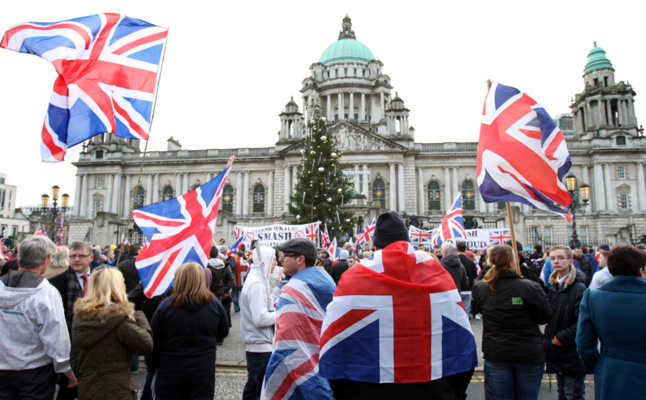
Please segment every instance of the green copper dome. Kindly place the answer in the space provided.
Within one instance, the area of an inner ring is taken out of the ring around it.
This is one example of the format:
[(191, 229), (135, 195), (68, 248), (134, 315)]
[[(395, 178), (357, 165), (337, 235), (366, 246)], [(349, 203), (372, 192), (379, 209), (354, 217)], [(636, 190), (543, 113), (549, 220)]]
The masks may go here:
[(584, 73), (588, 73), (596, 70), (603, 69), (610, 69), (614, 70), (611, 62), (606, 58), (606, 54), (604, 50), (596, 45), (596, 42), (594, 42), (594, 48), (589, 52), (588, 57), (588, 62), (585, 68)]
[(325, 50), (320, 59), (319, 62), (327, 66), (335, 63), (350, 62), (358, 62), (366, 64), (375, 59), (373, 53), (363, 44), (355, 39), (341, 39), (331, 45)]

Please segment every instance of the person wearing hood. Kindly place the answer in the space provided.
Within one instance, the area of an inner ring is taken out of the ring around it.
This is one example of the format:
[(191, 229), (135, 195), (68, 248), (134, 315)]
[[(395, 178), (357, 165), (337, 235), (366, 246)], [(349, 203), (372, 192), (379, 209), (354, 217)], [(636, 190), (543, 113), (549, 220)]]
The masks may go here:
[(161, 302), (151, 321), (154, 343), (153, 351), (147, 359), (148, 370), (156, 374), (153, 379), (155, 398), (183, 399), (212, 398), (215, 387), (215, 368), (217, 340), (225, 338), (229, 332), (229, 326), (223, 306), (206, 285), (203, 267), (193, 261), (180, 266), (174, 273), (175, 281), (171, 296)]
[(440, 260), (441, 265), (449, 272), (459, 292), (468, 291), (470, 290), (469, 282), (466, 270), (457, 254), (456, 248), (454, 244), (450, 242), (446, 242), (442, 244), (442, 257)]
[(78, 377), (79, 385), (78, 392), (79, 400), (90, 399), (137, 399), (137, 386), (130, 378), (130, 370), (132, 355), (145, 355), (151, 353), (153, 346), (152, 334), (147, 320), (143, 312), (134, 310), (134, 305), (129, 302), (125, 291), (123, 274), (115, 268), (99, 268), (91, 274), (86, 295), (75, 303), (74, 309), (75, 315), (72, 328), (71, 364)]
[(265, 372), (273, 350), (274, 330), (276, 319), (270, 290), (269, 279), (272, 270), (276, 264), (275, 251), (271, 248), (258, 246), (253, 250), (252, 262), (240, 295), (241, 332), (245, 346), (248, 376), (243, 393), (243, 400), (259, 399), (261, 393)]
[(210, 253), (210, 258), (207, 264), (207, 269), (211, 271), (212, 279), (209, 288), (223, 304), (229, 323), (229, 327), (231, 327), (231, 317), (230, 312), (232, 301), (232, 289), (235, 284), (235, 279), (231, 267), (222, 260), (223, 254), (219, 252), (219, 249), (212, 245)]
[(349, 266), (347, 260), (349, 253), (347, 250), (341, 250), (339, 253), (339, 260), (332, 266), (330, 274), (334, 281), (337, 285), (342, 275), (345, 271), (349, 269)]
[(0, 398), (27, 398), (28, 393), (31, 398), (53, 399), (56, 391), (56, 373), (67, 375), (70, 387), (76, 386), (77, 381), (70, 364), (70, 342), (62, 300), (57, 290), (41, 276), (47, 269), (56, 250), (54, 243), (45, 236), (30, 236), (21, 243), (18, 255), (19, 269), (11, 270), (0, 278), (0, 355)]
[(556, 373), (558, 394), (560, 399), (585, 399), (585, 387), (584, 380), (586, 373), (586, 369), (581, 359), (577, 353), (576, 344), (577, 325), (579, 318), (579, 308), (586, 286), (585, 281), (587, 276), (573, 265), (573, 252), (568, 246), (557, 245), (550, 248), (550, 257), (554, 270), (549, 279), (550, 285), (548, 296), (554, 310), (554, 316), (545, 328), (543, 339), (546, 358), (546, 373)]

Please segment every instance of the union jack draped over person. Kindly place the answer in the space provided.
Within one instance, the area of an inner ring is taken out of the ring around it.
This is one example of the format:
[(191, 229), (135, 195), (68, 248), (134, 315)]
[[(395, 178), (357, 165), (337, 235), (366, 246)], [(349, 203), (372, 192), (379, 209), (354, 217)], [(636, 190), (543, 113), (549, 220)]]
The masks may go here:
[(333, 399), (327, 380), (318, 375), (319, 342), (322, 322), (334, 291), (334, 282), (326, 272), (318, 268), (306, 268), (292, 277), (279, 296), (276, 306), (276, 336), (274, 340), (274, 350), (266, 370), (261, 398), (265, 400), (294, 399)]
[(504, 229), (500, 230), (491, 230), (489, 231), (490, 239), (490, 246), (501, 245), (499, 244), (504, 244), (504, 242), (512, 239), (511, 232), (509, 229)]
[(62, 161), (68, 148), (101, 133), (109, 132), (123, 138), (148, 139), (152, 111), (163, 49), (167, 35), (167, 30), (137, 19), (113, 13), (103, 13), (52, 23), (30, 22), (14, 26), (6, 32), (0, 46), (18, 52), (35, 54), (52, 63), (58, 73), (42, 132), (41, 156), (43, 161)]
[(331, 265), (334, 265), (339, 259), (339, 250), (337, 245), (337, 241), (336, 237), (332, 240), (331, 244), (328, 249), (327, 249), (330, 256)]
[(427, 253), (416, 252), (410, 243), (399, 241), (375, 252), (371, 259), (365, 259), (345, 272), (335, 291), (333, 300), (328, 307), (321, 331), (320, 374), (329, 379), (348, 379), (356, 381), (376, 383), (397, 383), (426, 382), (469, 370), (477, 366), (476, 344), (463, 303), (450, 274)]
[(488, 92), (485, 102), (478, 147), (477, 170), (479, 190), (485, 202), (518, 202), (537, 208), (558, 213), (569, 222), (573, 218), (566, 208), (571, 202), (571, 198), (562, 180), (571, 167), (571, 161), (564, 136), (547, 112), (529, 96), (515, 88), (493, 83)]
[(327, 249), (330, 244), (330, 239), (329, 234), (327, 229), (327, 225), (325, 223), (324, 228), (321, 233), (321, 247), (325, 248)]
[(226, 253), (226, 258), (232, 257), (235, 254), (241, 249), (244, 243), (245, 236), (239, 236), (235, 241), (231, 247), (230, 247)]
[(432, 231), (423, 230), (416, 227), (410, 224), (409, 230), (409, 234), (411, 243), (418, 244), (430, 244), (433, 235)]
[(374, 232), (376, 225), (376, 220), (377, 219), (373, 218), (372, 222), (363, 229), (356, 237), (358, 246), (362, 246), (363, 244), (372, 240), (374, 233)]
[(173, 285), (175, 270), (182, 264), (195, 261), (204, 267), (208, 262), (222, 191), (230, 170), (234, 158), (231, 158), (222, 172), (205, 184), (179, 197), (145, 206), (134, 211), (133, 216), (135, 222), (151, 243), (140, 252), (136, 260), (136, 266), (144, 288), (144, 293), (149, 298), (164, 293)]
[(461, 200), (461, 194), (460, 192), (451, 206), (448, 212), (443, 218), (439, 228), (432, 239), (433, 246), (440, 245), (449, 239), (455, 241), (455, 239), (466, 239), (467, 235), (464, 227), (462, 215)]
[(57, 243), (55, 243), (59, 246), (62, 246), (63, 242), (64, 230), (64, 217), (62, 213), (61, 216), (59, 227), (57, 233)]

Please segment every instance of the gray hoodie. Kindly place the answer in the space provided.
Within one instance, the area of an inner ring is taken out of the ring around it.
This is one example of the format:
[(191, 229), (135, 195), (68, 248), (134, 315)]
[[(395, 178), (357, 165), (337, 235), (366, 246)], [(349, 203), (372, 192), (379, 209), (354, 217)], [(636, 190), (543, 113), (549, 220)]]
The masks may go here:
[(6, 370), (17, 371), (38, 368), (53, 363), (56, 372), (68, 375), (72, 372), (70, 365), (70, 341), (65, 319), (62, 301), (59, 292), (46, 280), (39, 275), (28, 271), (14, 270), (0, 278), (0, 347), (0, 370)]

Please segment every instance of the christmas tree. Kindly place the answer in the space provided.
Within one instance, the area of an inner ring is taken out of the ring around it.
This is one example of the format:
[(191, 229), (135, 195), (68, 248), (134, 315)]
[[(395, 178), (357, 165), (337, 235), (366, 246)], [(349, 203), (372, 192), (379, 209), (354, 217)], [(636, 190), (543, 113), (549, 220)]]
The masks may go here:
[(298, 182), (292, 195), (289, 210), (294, 219), (293, 223), (298, 224), (320, 221), (322, 226), (326, 223), (331, 238), (336, 237), (341, 242), (349, 239), (352, 235), (354, 226), (356, 222), (351, 212), (343, 211), (344, 204), (350, 202), (354, 193), (352, 185), (342, 172), (343, 167), (340, 162), (340, 153), (337, 147), (335, 138), (327, 130), (327, 121), (322, 117), (320, 106), (310, 106), (311, 117), (305, 137), (304, 147), (301, 151), (303, 155), (298, 176)]

